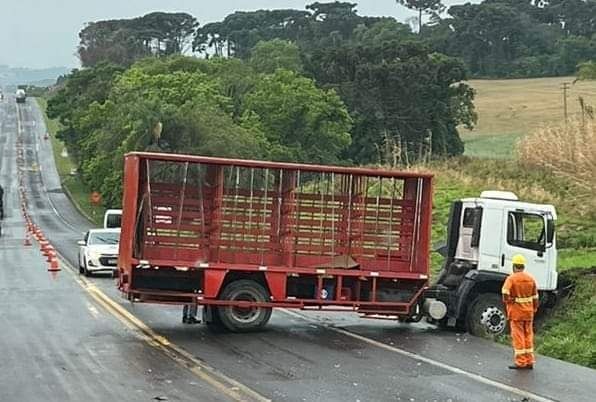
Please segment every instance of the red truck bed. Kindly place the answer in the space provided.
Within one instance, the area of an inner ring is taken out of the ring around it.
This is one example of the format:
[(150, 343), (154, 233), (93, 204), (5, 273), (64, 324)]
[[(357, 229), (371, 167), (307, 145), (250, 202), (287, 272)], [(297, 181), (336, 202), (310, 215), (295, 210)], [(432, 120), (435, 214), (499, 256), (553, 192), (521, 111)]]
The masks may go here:
[[(119, 259), (119, 288), (133, 301), (160, 303), (281, 307), (314, 308), (349, 308), (367, 315), (409, 316), (428, 282), (432, 195), (432, 176), (428, 174), (382, 170), (228, 159), (171, 154), (131, 153), (125, 157), (123, 212)], [(232, 301), (221, 298), (222, 288), (238, 279), (254, 280), (266, 288), (269, 300)]]

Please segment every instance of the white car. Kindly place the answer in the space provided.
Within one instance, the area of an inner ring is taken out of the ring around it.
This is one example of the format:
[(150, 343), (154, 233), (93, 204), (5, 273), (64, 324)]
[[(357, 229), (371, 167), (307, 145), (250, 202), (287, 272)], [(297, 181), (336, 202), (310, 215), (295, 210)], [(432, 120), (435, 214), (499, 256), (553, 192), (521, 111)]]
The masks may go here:
[(119, 245), (120, 229), (91, 229), (85, 235), (84, 240), (80, 240), (78, 243), (80, 247), (79, 254), (79, 273), (89, 276), (93, 273), (104, 272), (110, 272), (114, 277), (117, 271), (118, 249)]

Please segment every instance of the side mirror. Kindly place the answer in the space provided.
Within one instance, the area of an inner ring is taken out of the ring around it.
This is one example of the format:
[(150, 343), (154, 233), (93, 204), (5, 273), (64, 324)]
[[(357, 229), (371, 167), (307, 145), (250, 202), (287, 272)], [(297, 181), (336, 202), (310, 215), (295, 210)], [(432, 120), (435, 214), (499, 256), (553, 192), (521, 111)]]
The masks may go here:
[(85, 246), (86, 244), (87, 243), (83, 240), (79, 240), (78, 242), (77, 240), (77, 244), (80, 246)]

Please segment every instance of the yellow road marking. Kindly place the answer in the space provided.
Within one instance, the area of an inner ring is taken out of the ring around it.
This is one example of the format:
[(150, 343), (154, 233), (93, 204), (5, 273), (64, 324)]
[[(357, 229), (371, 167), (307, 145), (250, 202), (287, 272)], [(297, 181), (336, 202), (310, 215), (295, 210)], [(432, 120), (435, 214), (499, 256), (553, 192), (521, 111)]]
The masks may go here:
[(135, 332), (137, 336), (151, 346), (159, 350), (171, 359), (220, 392), (236, 401), (247, 401), (270, 402), (270, 400), (247, 386), (227, 376), (201, 361), (185, 350), (172, 343), (166, 338), (156, 333), (143, 322), (114, 301), (91, 282), (79, 277), (73, 268), (63, 257), (59, 256), (63, 266), (68, 268), (77, 283), (88, 293), (91, 298), (127, 327)]

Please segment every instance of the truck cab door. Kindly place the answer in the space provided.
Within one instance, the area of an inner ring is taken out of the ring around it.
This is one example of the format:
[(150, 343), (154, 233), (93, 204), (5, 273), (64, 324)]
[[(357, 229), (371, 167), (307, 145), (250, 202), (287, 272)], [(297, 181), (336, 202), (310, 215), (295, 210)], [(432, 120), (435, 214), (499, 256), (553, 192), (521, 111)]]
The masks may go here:
[(552, 281), (551, 275), (552, 269), (552, 264), (556, 264), (556, 256), (552, 256), (554, 247), (547, 247), (547, 225), (548, 219), (542, 211), (528, 211), (520, 209), (505, 209), (504, 211), (504, 220), (501, 253), (500, 271), (507, 273), (512, 273), (512, 259), (514, 255), (521, 255), (525, 257), (527, 264), (526, 269), (536, 280), (539, 289), (549, 289)]

